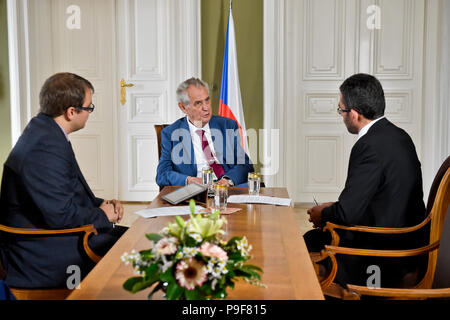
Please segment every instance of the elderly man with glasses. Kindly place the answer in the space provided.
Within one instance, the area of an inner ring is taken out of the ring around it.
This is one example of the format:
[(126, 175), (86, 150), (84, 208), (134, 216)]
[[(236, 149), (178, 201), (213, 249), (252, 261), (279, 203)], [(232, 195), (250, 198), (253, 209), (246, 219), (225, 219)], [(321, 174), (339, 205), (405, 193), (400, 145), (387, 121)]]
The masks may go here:
[[(29, 122), (10, 154), (4, 165), (0, 201), (0, 224), (12, 227), (36, 229), (69, 229), (91, 224), (97, 229), (98, 235), (89, 237), (89, 245), (97, 255), (104, 255), (124, 232), (126, 228), (113, 225), (122, 218), (123, 208), (118, 200), (105, 200), (95, 197), (78, 166), (68, 135), (83, 128), (94, 109), (92, 98), (94, 88), (88, 80), (71, 73), (58, 73), (47, 79), (42, 88), (39, 96), (40, 113)], [(69, 266), (78, 266), (83, 278), (94, 265), (82, 249), (82, 243), (79, 233), (66, 236), (22, 236), (2, 234), (0, 240), (0, 255), (1, 263), (6, 270), (6, 280), (9, 285), (16, 288), (65, 288), (69, 275), (67, 271)]]

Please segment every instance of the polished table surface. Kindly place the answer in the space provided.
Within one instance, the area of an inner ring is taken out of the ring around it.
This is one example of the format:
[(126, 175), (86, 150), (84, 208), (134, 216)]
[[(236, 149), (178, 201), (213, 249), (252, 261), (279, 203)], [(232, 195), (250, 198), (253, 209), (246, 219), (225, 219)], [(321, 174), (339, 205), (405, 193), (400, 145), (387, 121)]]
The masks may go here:
[[(236, 283), (234, 290), (229, 287), (227, 299), (242, 300), (309, 300), (324, 299), (323, 295), (295, 217), (292, 207), (252, 204), (228, 204), (228, 207), (238, 207), (244, 209), (225, 217), (228, 219), (227, 237), (238, 236), (246, 236), (253, 248), (251, 252), (253, 258), (247, 262), (263, 268), (262, 281), (268, 288), (264, 288), (251, 285), (240, 279)], [(151, 242), (145, 237), (145, 233), (157, 233), (170, 221), (174, 221), (174, 216), (146, 219), (139, 217), (128, 230), (85, 278), (81, 284), (81, 288), (73, 291), (67, 299), (78, 300), (91, 300), (95, 299), (110, 300), (146, 299), (150, 288), (134, 294), (129, 293), (123, 289), (122, 285), (126, 279), (135, 275), (131, 265), (125, 265), (120, 258), (124, 252), (130, 253), (133, 248), (137, 251), (151, 248)], [(260, 194), (285, 198), (289, 197), (286, 188), (262, 188)], [(151, 204), (153, 208), (170, 205), (161, 199), (161, 195), (173, 191), (177, 187), (165, 187)], [(229, 188), (229, 195), (248, 193), (247, 188)], [(162, 295), (155, 294), (154, 299), (162, 298)]]

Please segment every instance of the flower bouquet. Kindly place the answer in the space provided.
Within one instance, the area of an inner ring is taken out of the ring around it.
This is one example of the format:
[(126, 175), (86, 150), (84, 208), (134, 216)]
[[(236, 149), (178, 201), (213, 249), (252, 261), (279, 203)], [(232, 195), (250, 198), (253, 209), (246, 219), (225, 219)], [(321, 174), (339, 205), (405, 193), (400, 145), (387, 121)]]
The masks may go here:
[(170, 300), (185, 299), (190, 300), (213, 299), (224, 299), (227, 295), (226, 291), (228, 287), (234, 288), (235, 282), (239, 277), (254, 285), (265, 286), (260, 283), (262, 270), (256, 266), (244, 263), (251, 258), (249, 253), (252, 248), (245, 237), (234, 237), (227, 241), (223, 240), (224, 231), (222, 229), (227, 220), (219, 215), (219, 211), (203, 216), (199, 214), (194, 216), (195, 202), (191, 199), (190, 206), (191, 214), (189, 220), (185, 221), (177, 215), (174, 223), (170, 223), (158, 234), (147, 234), (146, 237), (154, 243), (151, 249), (138, 252), (124, 253), (121, 260), (126, 264), (132, 264), (135, 271), (139, 276), (129, 278), (123, 285), (124, 289), (134, 293), (154, 286), (147, 298), (152, 299), (153, 294), (159, 290), (164, 290), (166, 298)]

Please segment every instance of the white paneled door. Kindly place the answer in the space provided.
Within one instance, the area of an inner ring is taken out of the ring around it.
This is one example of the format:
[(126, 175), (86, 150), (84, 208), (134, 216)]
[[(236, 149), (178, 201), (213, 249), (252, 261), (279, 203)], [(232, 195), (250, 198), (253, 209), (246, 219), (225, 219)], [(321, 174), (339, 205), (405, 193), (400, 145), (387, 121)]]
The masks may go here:
[[(150, 201), (160, 192), (155, 182), (158, 155), (154, 124), (170, 123), (181, 116), (175, 98), (175, 91), (178, 84), (188, 77), (200, 75), (200, 33), (199, 0), (42, 0), (38, 1), (24, 1), (19, 4), (27, 15), (18, 17), (28, 26), (28, 34), (23, 35), (24, 41), (29, 43), (29, 93), (31, 104), (30, 115), (37, 114), (39, 90), (46, 78), (54, 73), (64, 71), (77, 73), (91, 81), (95, 88), (93, 102), (96, 106), (85, 128), (71, 135), (71, 139), (77, 159), (87, 181), (97, 196), (107, 198), (118, 198), (125, 201)], [(122, 78), (127, 87), (123, 88), (125, 100), (121, 102), (121, 83)]]
[(357, 136), (349, 134), (336, 111), (339, 99), (339, 86), (350, 75), (361, 72), (373, 74), (380, 80), (385, 90), (387, 118), (408, 132), (414, 141), (420, 158), (422, 147), (422, 99), (424, 58), (423, 53), (425, 6), (425, 0), (288, 0), (278, 1), (266, 0), (266, 7), (273, 6), (275, 13), (265, 20), (272, 23), (276, 34), (283, 39), (279, 52), (265, 48), (283, 68), (275, 71), (275, 76), (286, 84), (272, 98), (274, 102), (277, 122), (270, 125), (275, 128), (280, 128), (281, 153), (286, 155), (284, 164), (275, 180), (275, 184), (286, 185), (292, 198), (297, 202), (312, 202), (313, 196), (320, 202), (336, 200), (344, 186), (350, 152)]
[(118, 104), (119, 144), (119, 175), (120, 179), (119, 190), (119, 198), (130, 200), (151, 200), (160, 192), (155, 180), (158, 160), (157, 140), (154, 128), (155, 124), (171, 123), (183, 115), (177, 106), (175, 93), (177, 85), (188, 77), (199, 76), (200, 64), (198, 17), (198, 2), (179, 0), (120, 0), (117, 7), (118, 17), (118, 73), (125, 86), (123, 90), (125, 99)]

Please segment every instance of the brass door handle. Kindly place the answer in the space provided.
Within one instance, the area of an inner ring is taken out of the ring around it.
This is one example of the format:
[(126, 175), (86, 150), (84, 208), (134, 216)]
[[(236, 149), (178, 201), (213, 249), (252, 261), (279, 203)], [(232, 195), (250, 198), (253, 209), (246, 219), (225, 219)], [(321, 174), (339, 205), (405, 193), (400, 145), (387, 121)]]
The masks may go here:
[(124, 105), (126, 101), (125, 96), (126, 91), (125, 88), (128, 87), (132, 87), (135, 85), (130, 83), (128, 84), (124, 82), (126, 81), (122, 78), (120, 82), (120, 90), (121, 100), (121, 104)]

